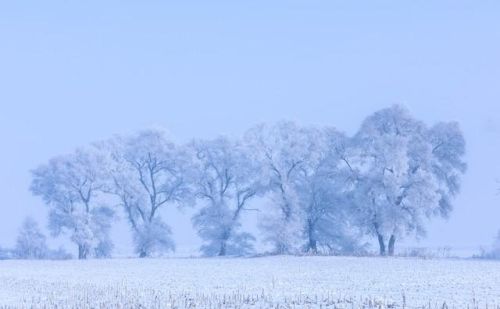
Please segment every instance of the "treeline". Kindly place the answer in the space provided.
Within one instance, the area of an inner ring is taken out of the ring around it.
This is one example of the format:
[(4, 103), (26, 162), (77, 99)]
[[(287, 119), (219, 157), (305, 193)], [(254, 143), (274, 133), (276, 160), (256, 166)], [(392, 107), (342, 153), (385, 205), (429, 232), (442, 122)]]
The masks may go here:
[(49, 226), (53, 235), (67, 234), (78, 247), (78, 258), (110, 256), (113, 246), (110, 232), (117, 209), (123, 209), (130, 226), (137, 256), (146, 257), (175, 249), (168, 218), (161, 217), (161, 209), (168, 207), (199, 207), (192, 219), (193, 226), (203, 241), (201, 252), (207, 256), (244, 255), (253, 253), (254, 236), (242, 230), (241, 215), (249, 210), (251, 201), (261, 196), (259, 228), (275, 254), (316, 253), (320, 250), (335, 254), (353, 254), (365, 249), (360, 240), (369, 235), (378, 241), (380, 255), (393, 255), (396, 241), (408, 235), (424, 236), (426, 221), (435, 216), (448, 216), (452, 210), (452, 200), (459, 192), (461, 175), (465, 172), (465, 141), (457, 123), (439, 123), (430, 127), (413, 117), (400, 105), (378, 111), (366, 118), (356, 134), (348, 136), (332, 127), (302, 126), (292, 122), (281, 122), (273, 125), (263, 124), (251, 128), (238, 140), (222, 137), (209, 140), (194, 140), (184, 145), (176, 145), (160, 130), (147, 130), (124, 136), (118, 136), (83, 147), (70, 154), (58, 156), (32, 171), (31, 191), (50, 207)]

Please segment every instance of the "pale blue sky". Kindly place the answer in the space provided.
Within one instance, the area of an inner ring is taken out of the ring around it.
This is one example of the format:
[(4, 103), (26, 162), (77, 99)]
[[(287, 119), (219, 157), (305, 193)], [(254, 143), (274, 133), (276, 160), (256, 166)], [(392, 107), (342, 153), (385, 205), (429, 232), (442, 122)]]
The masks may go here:
[(177, 1), (21, 1), (2, 1), (0, 8), (0, 246), (12, 246), (19, 225), (27, 214), (32, 214), (44, 224), (46, 209), (38, 199), (29, 194), (30, 170), (51, 157), (92, 141), (153, 125), (167, 127), (180, 142), (195, 137), (210, 137), (221, 133), (238, 135), (257, 122), (290, 119), (306, 124), (333, 125), (352, 134), (364, 117), (375, 110), (396, 103), (405, 104), (417, 116), (430, 124), (439, 120), (459, 120), (467, 137), (469, 170), (463, 181), (463, 194), (455, 201), (456, 209), (449, 221), (438, 220), (430, 226), (428, 238), (419, 245), (473, 248), (489, 243), (500, 226), (500, 198), (496, 189), (500, 174), (500, 1), (321, 1)]

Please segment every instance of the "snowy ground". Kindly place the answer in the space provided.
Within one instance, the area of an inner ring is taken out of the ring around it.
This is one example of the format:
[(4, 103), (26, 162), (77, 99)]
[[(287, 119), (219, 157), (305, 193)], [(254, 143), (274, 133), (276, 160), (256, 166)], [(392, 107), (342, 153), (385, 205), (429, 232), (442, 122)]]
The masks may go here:
[(397, 258), (294, 257), (268, 257), (264, 258), (234, 259), (135, 259), (72, 261), (0, 261), (0, 306), (25, 307), (32, 307), (117, 308), (186, 308), (328, 308), (377, 308), (382, 307), (411, 308), (443, 308), (443, 302), (450, 308), (487, 308), (500, 308), (500, 262), (464, 260), (426, 260)]

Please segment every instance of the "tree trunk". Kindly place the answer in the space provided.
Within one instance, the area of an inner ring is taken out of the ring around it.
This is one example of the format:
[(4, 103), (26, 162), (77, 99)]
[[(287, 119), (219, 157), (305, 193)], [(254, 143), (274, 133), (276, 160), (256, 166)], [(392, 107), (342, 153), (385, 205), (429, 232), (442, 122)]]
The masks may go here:
[(310, 238), (309, 241), (308, 248), (309, 246), (308, 251), (313, 254), (317, 254), (318, 253), (317, 246), (317, 241), (314, 239)]
[(275, 246), (275, 253), (279, 255), (283, 255), (283, 254), (287, 253), (287, 247), (285, 243), (280, 241), (276, 241)]
[(309, 219), (308, 226), (308, 244), (307, 251), (313, 254), (317, 254), (317, 242), (313, 235), (313, 225), (311, 221)]
[(85, 247), (85, 246), (80, 244), (79, 246), (78, 244), (78, 259), (83, 260), (81, 259), (86, 259), (87, 257), (87, 251)]
[(226, 240), (224, 240), (221, 242), (221, 246), (219, 251), (218, 256), (225, 256), (226, 254)]
[(379, 244), (379, 252), (381, 256), (385, 256), (386, 254), (386, 248), (384, 238), (381, 234), (377, 234), (377, 236)]
[(388, 249), (388, 255), (390, 256), (394, 256), (394, 248), (396, 239), (394, 235), (391, 235), (390, 240), (389, 238)]

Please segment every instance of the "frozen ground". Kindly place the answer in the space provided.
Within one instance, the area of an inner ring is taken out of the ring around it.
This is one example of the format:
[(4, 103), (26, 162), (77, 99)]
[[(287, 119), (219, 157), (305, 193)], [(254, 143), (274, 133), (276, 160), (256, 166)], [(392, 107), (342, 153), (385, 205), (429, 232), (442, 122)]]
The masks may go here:
[(427, 260), (394, 258), (296, 257), (267, 257), (263, 258), (235, 259), (135, 259), (72, 261), (0, 261), (0, 307), (4, 306), (37, 308), (41, 307), (106, 308), (321, 308), (383, 308), (387, 307), (406, 308), (443, 308), (444, 302), (450, 308), (500, 308), (500, 262), (464, 260)]

